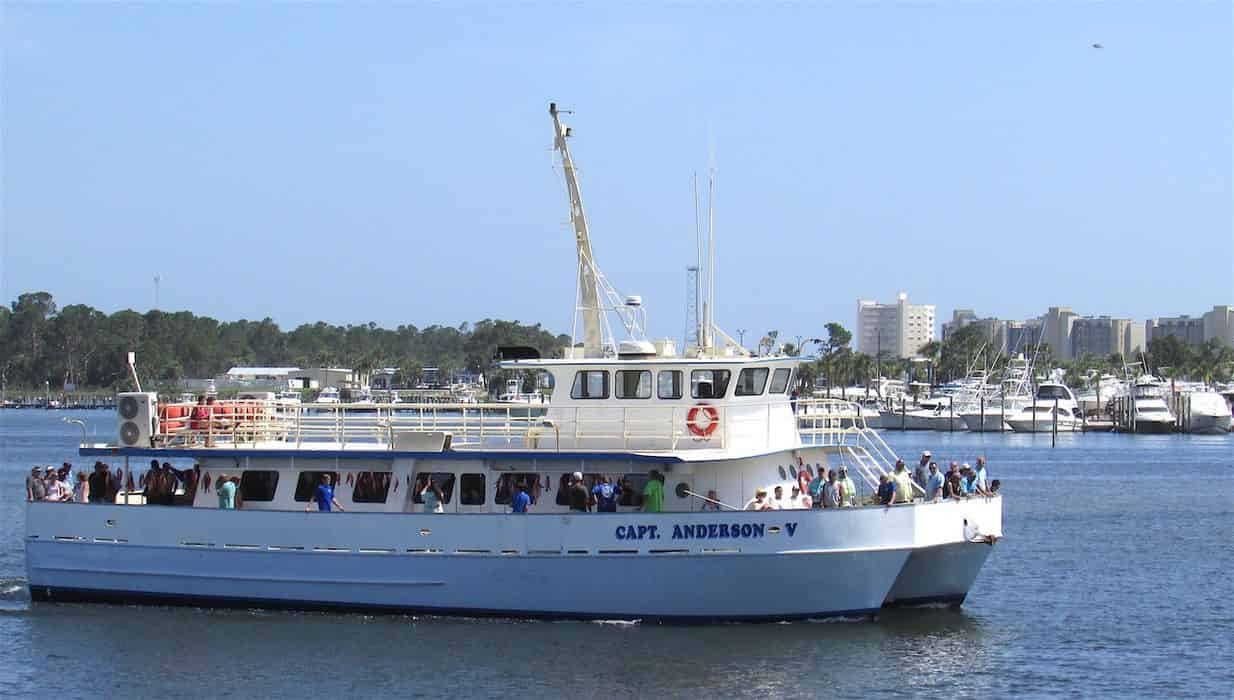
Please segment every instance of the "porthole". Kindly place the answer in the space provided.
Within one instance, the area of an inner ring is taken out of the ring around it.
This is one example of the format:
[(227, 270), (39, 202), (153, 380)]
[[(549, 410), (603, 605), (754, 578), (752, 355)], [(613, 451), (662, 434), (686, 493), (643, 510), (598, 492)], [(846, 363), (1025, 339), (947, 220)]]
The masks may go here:
[(778, 470), (779, 474), (782, 480), (786, 480), (787, 479), (787, 475), (784, 467), (779, 465)]
[(793, 479), (796, 479), (798, 474), (796, 469), (794, 466), (790, 465), (789, 467), (789, 471)]

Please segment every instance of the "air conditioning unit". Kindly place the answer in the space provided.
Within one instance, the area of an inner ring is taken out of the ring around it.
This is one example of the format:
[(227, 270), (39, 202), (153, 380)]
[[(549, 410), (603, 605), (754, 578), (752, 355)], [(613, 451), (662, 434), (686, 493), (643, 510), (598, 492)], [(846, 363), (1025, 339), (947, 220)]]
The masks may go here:
[(152, 445), (152, 438), (158, 431), (157, 392), (122, 392), (117, 395), (117, 405), (119, 417), (119, 444), (128, 447), (148, 447)]

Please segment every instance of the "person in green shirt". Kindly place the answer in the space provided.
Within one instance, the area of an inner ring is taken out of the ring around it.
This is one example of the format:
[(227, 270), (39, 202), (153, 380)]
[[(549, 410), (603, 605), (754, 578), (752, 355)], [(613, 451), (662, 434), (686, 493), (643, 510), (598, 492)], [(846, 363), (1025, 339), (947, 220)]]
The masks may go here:
[(235, 509), (235, 503), (236, 484), (229, 480), (225, 474), (219, 476), (221, 484), (216, 489), (218, 499), (219, 509)]
[(662, 512), (664, 496), (663, 484), (661, 474), (656, 470), (651, 470), (649, 474), (649, 478), (643, 490), (643, 512)]
[(839, 469), (839, 477), (838, 481), (841, 492), (841, 507), (846, 507), (855, 505), (857, 501), (857, 494), (855, 485), (851, 478), (849, 478), (846, 466), (841, 465)]

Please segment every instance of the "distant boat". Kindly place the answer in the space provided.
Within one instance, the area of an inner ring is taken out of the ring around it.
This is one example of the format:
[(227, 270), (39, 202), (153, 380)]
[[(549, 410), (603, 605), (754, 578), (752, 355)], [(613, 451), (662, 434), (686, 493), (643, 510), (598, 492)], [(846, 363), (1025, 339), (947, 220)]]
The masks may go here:
[(1143, 375), (1135, 380), (1132, 389), (1134, 411), (1135, 433), (1171, 433), (1175, 431), (1175, 417), (1165, 402), (1165, 383), (1153, 375)]
[(1224, 434), (1230, 432), (1234, 420), (1230, 406), (1222, 394), (1208, 389), (1187, 393), (1185, 399), (1186, 412), (1183, 417), (1182, 423), (1186, 432), (1197, 434)]
[(1074, 393), (1064, 384), (1056, 382), (1043, 382), (1037, 387), (1035, 403), (1026, 406), (1013, 415), (1008, 415), (1006, 422), (1016, 432), (1053, 432), (1056, 424), (1058, 432), (1078, 432), (1083, 430), (1083, 417)]

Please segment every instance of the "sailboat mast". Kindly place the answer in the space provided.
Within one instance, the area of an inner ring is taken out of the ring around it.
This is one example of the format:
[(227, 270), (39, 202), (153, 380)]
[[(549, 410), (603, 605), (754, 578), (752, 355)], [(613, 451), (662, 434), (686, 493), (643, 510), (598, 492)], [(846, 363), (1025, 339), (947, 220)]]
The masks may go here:
[(583, 318), (583, 348), (584, 358), (604, 357), (602, 338), (601, 313), (596, 269), (592, 252), (588, 229), (575, 169), (565, 140), (572, 134), (560, 122), (556, 103), (551, 103), (550, 108), (555, 134), (554, 148), (560, 153), (570, 202), (570, 218), (575, 232), (578, 257), (578, 295), (579, 307), (575, 311), (581, 311)]

